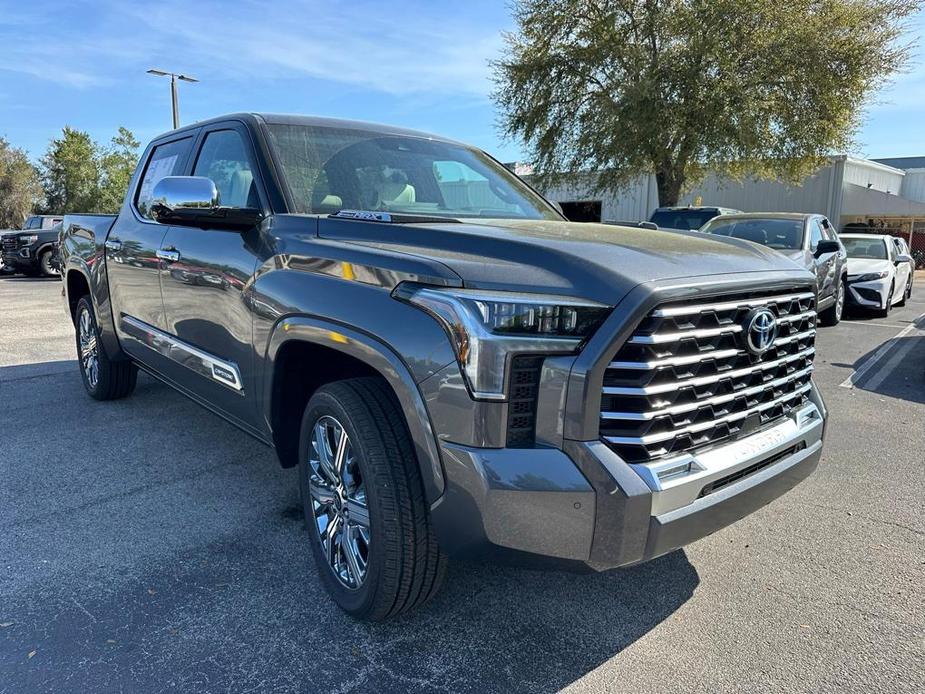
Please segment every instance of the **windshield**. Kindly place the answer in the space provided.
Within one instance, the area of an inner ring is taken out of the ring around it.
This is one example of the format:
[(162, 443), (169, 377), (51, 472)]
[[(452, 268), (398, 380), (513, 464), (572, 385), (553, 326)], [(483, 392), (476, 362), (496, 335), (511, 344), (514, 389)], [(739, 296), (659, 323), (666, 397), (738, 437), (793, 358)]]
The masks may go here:
[(655, 210), (650, 221), (654, 223), (660, 228), (684, 230), (698, 230), (707, 222), (719, 214), (718, 210), (690, 209), (682, 209), (670, 210)]
[(882, 239), (851, 238), (842, 236), (841, 240), (847, 252), (848, 258), (860, 258), (888, 260), (886, 245)]
[(343, 209), (377, 211), (452, 218), (562, 219), (559, 214), (511, 173), (479, 151), (458, 145), (418, 137), (389, 135), (334, 127), (268, 124), (270, 136), (299, 213), (330, 214)]
[(803, 221), (787, 219), (733, 219), (715, 218), (703, 230), (704, 232), (752, 241), (777, 250), (800, 250), (803, 246)]

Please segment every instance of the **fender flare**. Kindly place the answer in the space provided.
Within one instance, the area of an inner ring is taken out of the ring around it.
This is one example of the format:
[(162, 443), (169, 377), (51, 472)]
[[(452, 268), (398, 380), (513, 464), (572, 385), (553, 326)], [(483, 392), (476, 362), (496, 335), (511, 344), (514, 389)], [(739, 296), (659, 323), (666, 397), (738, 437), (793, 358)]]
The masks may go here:
[[(264, 373), (263, 396), (268, 406), (272, 404), (273, 374), (277, 356), (282, 346), (293, 341), (305, 342), (333, 349), (355, 358), (371, 367), (386, 380), (396, 395), (403, 411), (413, 415), (405, 417), (415, 450), (428, 505), (432, 505), (443, 495), (445, 484), (442, 463), (433, 427), (421, 393), (409, 369), (399, 355), (378, 339), (335, 322), (306, 316), (289, 316), (277, 322), (268, 341)], [(266, 413), (268, 427), (271, 420), (269, 406)]]

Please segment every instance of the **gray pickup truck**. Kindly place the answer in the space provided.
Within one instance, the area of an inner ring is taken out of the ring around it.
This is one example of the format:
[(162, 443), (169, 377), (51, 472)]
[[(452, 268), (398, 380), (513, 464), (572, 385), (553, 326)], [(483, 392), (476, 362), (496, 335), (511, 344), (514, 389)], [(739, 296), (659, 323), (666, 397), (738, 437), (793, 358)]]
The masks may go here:
[(142, 368), (275, 449), (283, 467), (297, 467), (309, 537), (301, 550), (314, 556), (321, 579), (338, 606), (361, 619), (384, 619), (425, 602), (439, 588), (448, 556), (485, 557), (558, 567), (603, 570), (649, 560), (714, 532), (770, 502), (814, 471), (821, 453), (826, 411), (812, 378), (816, 316), (815, 277), (774, 251), (737, 239), (570, 222), (530, 187), (478, 149), (438, 137), (390, 127), (306, 117), (245, 114), (222, 117), (167, 133), (147, 146), (118, 217), (66, 215), (60, 237), (67, 310), (75, 326), (80, 372), (89, 395), (101, 401), (129, 395)]

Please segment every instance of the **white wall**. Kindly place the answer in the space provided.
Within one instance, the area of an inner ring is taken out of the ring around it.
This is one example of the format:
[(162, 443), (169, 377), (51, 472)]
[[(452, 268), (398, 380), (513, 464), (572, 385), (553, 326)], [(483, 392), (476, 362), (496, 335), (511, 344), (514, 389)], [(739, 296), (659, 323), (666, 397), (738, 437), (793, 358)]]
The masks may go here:
[(654, 176), (641, 176), (629, 186), (615, 194), (611, 193), (604, 194), (592, 192), (593, 188), (590, 184), (588, 176), (580, 176), (565, 184), (540, 189), (547, 199), (557, 202), (570, 202), (600, 200), (602, 204), (602, 221), (634, 221), (647, 220), (657, 205), (657, 192)]
[(781, 181), (744, 179), (740, 182), (723, 179), (711, 174), (701, 183), (696, 185), (682, 199), (682, 204), (694, 204), (699, 195), (702, 205), (714, 205), (732, 208), (747, 212), (799, 212), (823, 214), (838, 220), (840, 202), (839, 197), (841, 160), (836, 160), (816, 174), (805, 179), (801, 185), (792, 185)]
[(919, 202), (925, 202), (925, 169), (908, 169), (903, 182), (901, 193), (903, 197)]
[(844, 182), (866, 187), (872, 189), (897, 195), (901, 194), (905, 172), (876, 162), (848, 157), (845, 164)]

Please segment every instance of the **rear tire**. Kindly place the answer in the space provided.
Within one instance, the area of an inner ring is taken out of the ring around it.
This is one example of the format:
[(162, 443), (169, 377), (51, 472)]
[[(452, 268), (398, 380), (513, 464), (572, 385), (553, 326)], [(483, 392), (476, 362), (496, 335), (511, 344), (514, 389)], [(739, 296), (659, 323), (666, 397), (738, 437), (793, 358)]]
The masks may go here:
[(380, 622), (427, 602), (437, 591), (445, 575), (446, 559), (434, 536), (417, 460), (400, 405), (386, 382), (376, 378), (355, 378), (324, 385), (310, 398), (301, 423), (299, 476), (304, 514), (310, 537), (311, 551), (325, 588), (338, 606), (355, 618)]
[(90, 297), (84, 296), (78, 302), (75, 314), (75, 331), (79, 368), (85, 388), (90, 396), (98, 400), (112, 400), (126, 397), (134, 390), (137, 379), (137, 367), (133, 362), (126, 360), (111, 360), (100, 337), (100, 332)]
[(820, 314), (820, 321), (823, 326), (829, 327), (837, 325), (840, 321), (843, 314), (845, 303), (845, 282), (843, 277), (839, 282), (836, 289), (835, 302), (831, 307)]

